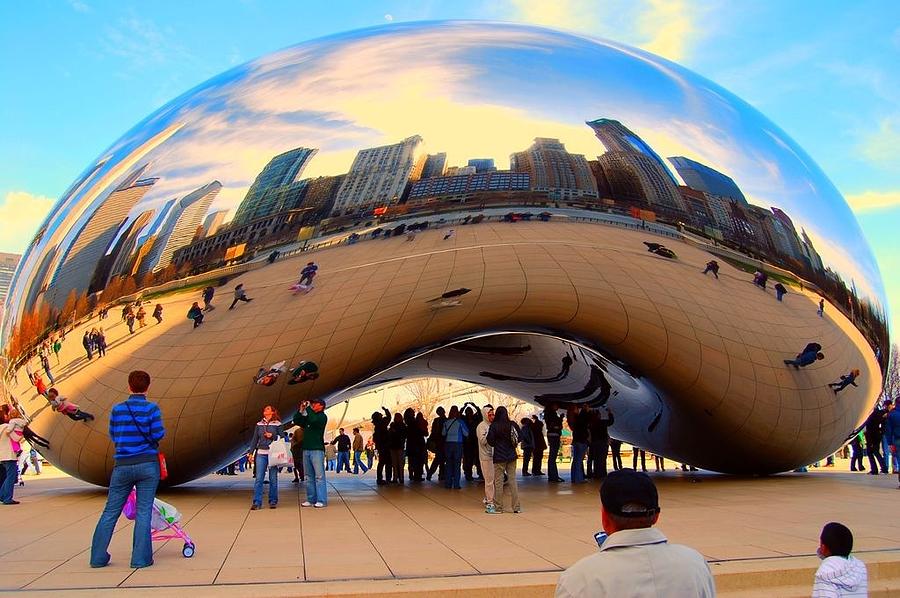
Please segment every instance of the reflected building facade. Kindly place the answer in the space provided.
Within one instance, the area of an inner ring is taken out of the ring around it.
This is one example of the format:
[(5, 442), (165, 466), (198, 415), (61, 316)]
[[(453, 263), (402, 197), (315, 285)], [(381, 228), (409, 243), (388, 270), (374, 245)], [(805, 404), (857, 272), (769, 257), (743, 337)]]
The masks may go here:
[[(789, 470), (835, 451), (864, 420), (878, 395), (890, 345), (878, 268), (842, 197), (795, 144), (746, 104), (681, 67), (601, 41), (518, 25), (467, 23), (402, 24), (295, 47), (219, 76), (167, 105), (108, 149), (64, 194), (24, 255), (15, 275), (2, 328), (5, 381), (34, 430), (52, 441), (46, 455), (63, 470), (93, 483), (106, 484), (112, 463), (105, 422), (131, 368), (149, 371), (168, 432), (163, 442), (173, 485), (199, 477), (243, 453), (263, 405), (272, 405), (288, 418), (301, 400), (321, 397), (331, 406), (384, 383), (426, 375), (463, 380), (515, 396), (534, 405), (607, 407), (616, 414), (611, 436), (680, 461), (717, 471), (760, 474)], [(51, 410), (22, 373), (36, 370), (39, 347), (65, 336), (58, 387), (98, 419), (75, 423)], [(119, 321), (97, 323), (97, 308), (122, 309), (140, 298), (162, 305), (166, 318), (132, 333)], [(203, 287), (213, 286), (218, 302), (241, 283), (255, 301), (208, 313), (196, 330), (182, 317)], [(564, 48), (567, 62), (552, 74), (573, 94), (539, 94), (524, 73), (547, 69)], [(113, 358), (88, 360), (79, 339), (102, 324)], [(821, 342), (826, 359), (798, 371), (783, 365), (809, 342)], [(257, 383), (256, 373), (282, 361), (290, 372), (316, 366), (316, 378), (285, 373), (270, 385)], [(320, 266), (313, 290), (301, 295), (289, 287), (309, 260)], [(790, 288), (783, 302), (750, 281), (758, 269)], [(862, 370), (858, 385), (837, 396), (826, 386), (852, 369)], [(234, 127), (221, 144), (221, 122), (240, 122), (249, 107), (260, 127)], [(231, 154), (235, 144), (261, 159), (251, 167)], [(717, 279), (701, 273), (713, 258), (721, 266)], [(666, 149), (683, 185), (653, 147)], [(823, 318), (815, 313), (820, 298), (828, 305)], [(646, 251), (664, 244), (670, 255)], [(510, 56), (523, 68), (509, 71)]]

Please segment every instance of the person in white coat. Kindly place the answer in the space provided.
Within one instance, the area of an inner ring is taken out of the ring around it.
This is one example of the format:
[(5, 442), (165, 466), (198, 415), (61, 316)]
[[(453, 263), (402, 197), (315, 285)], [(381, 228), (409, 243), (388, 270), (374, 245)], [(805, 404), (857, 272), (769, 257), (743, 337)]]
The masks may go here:
[(493, 449), (487, 442), (487, 436), (490, 426), (494, 418), (494, 408), (490, 405), (486, 405), (481, 409), (483, 418), (476, 428), (476, 434), (479, 452), (479, 458), (482, 474), (484, 478), (484, 496), (483, 503), (486, 505), (493, 504), (494, 498), (494, 476)]
[(865, 564), (851, 555), (853, 540), (852, 532), (845, 526), (836, 522), (830, 522), (824, 526), (820, 536), (820, 544), (816, 554), (823, 560), (816, 572), (812, 595), (813, 598), (851, 598), (868, 596), (867, 571)]

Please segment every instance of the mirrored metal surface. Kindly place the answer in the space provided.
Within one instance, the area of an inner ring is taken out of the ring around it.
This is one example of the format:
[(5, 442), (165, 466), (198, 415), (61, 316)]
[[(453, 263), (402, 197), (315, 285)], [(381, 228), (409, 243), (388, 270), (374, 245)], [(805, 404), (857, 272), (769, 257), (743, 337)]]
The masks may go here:
[[(393, 25), (307, 42), (235, 68), (186, 93), (137, 125), (85, 170), (60, 199), (23, 257), (8, 299), (3, 327), (6, 383), (37, 431), (51, 442), (43, 452), (68, 473), (104, 485), (113, 463), (106, 428), (109, 409), (124, 396), (128, 370), (147, 369), (164, 416), (171, 483), (182, 483), (210, 471), (243, 449), (262, 405), (273, 404), (288, 416), (302, 399), (320, 395), (333, 404), (378, 381), (431, 374), (476, 382), (539, 404), (604, 403), (617, 413), (613, 436), (666, 456), (719, 471), (774, 472), (805, 464), (837, 448), (866, 415), (878, 393), (888, 345), (883, 289), (876, 263), (845, 201), (812, 160), (770, 121), (727, 91), (664, 59), (619, 44), (526, 26), (454, 22)], [(53, 409), (37, 388), (54, 385), (94, 421), (76, 421)], [(819, 344), (824, 359), (788, 366), (809, 343)], [(855, 370), (860, 372), (837, 393), (828, 385)]]

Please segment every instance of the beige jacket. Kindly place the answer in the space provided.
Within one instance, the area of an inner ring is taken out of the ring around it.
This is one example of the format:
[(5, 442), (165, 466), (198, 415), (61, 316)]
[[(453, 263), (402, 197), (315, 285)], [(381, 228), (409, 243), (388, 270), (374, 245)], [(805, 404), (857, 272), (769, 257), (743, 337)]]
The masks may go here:
[(0, 461), (13, 461), (18, 458), (12, 446), (12, 441), (21, 442), (23, 439), (22, 431), (27, 423), (24, 419), (19, 418), (15, 418), (4, 424), (0, 424)]
[(487, 419), (487, 415), (490, 410), (486, 407), (482, 407), (482, 414), (483, 420), (476, 426), (476, 434), (479, 450), (479, 458), (481, 461), (492, 462), (493, 458), (493, 448), (487, 442), (486, 438), (490, 427), (490, 423)]
[(686, 546), (668, 543), (666, 537), (654, 527), (634, 530), (623, 530), (610, 535), (599, 551), (580, 560), (561, 574), (556, 589), (556, 598), (608, 597), (629, 598), (688, 596), (702, 598), (715, 597), (716, 591), (712, 576), (704, 559), (698, 552)]

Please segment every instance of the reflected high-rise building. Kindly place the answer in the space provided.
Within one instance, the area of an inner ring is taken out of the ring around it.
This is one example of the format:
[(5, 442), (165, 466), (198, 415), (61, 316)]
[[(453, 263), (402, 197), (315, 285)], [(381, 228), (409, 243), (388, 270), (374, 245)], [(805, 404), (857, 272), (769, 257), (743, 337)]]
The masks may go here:
[(382, 206), (390, 206), (399, 202), (404, 193), (419, 159), (423, 141), (420, 136), (415, 135), (405, 139), (399, 143), (366, 149), (359, 151), (337, 194), (333, 211), (341, 213), (355, 212)]
[(120, 231), (130, 210), (147, 194), (158, 178), (139, 179), (148, 166), (145, 164), (128, 175), (105, 199), (80, 228), (69, 246), (52, 278), (45, 299), (52, 305), (60, 309), (73, 290), (77, 296), (88, 291), (98, 266), (106, 254), (107, 250)]
[(240, 205), (233, 220), (233, 225), (240, 225), (255, 219), (267, 216), (285, 209), (283, 203), (283, 194), (279, 193), (279, 189), (297, 182), (306, 166), (319, 150), (303, 147), (299, 147), (278, 155), (271, 159), (261, 172), (257, 176)]
[(138, 244), (138, 238), (153, 216), (154, 210), (150, 209), (141, 212), (122, 232), (111, 250), (103, 259), (97, 270), (91, 287), (92, 291), (102, 291), (111, 277), (119, 274), (130, 260)]
[(525, 151), (513, 153), (510, 157), (511, 171), (528, 172), (533, 191), (547, 192), (550, 199), (598, 198), (597, 185), (587, 161), (584, 155), (569, 153), (559, 139), (547, 138), (535, 138), (534, 143)]
[(687, 186), (697, 190), (720, 196), (730, 197), (739, 201), (746, 206), (748, 202), (740, 189), (732, 178), (708, 166), (682, 156), (669, 157), (669, 160)]
[(164, 223), (157, 234), (152, 247), (140, 265), (139, 274), (158, 271), (168, 266), (176, 249), (190, 243), (198, 226), (200, 226), (209, 207), (222, 188), (220, 181), (214, 181), (183, 197), (175, 203)]
[(427, 155), (421, 175), (422, 179), (438, 177), (443, 175), (446, 166), (447, 156), (446, 152), (439, 152), (441, 153)]
[(594, 132), (607, 151), (597, 159), (608, 180), (614, 197), (635, 202), (636, 186), (640, 187), (640, 200), (652, 206), (685, 213), (686, 209), (674, 177), (658, 154), (639, 136), (616, 120), (601, 118), (586, 123)]
[(218, 210), (209, 214), (205, 219), (202, 225), (203, 229), (200, 237), (206, 237), (214, 235), (219, 229), (223, 225), (225, 217), (227, 216), (228, 210)]
[(9, 288), (17, 266), (22, 256), (18, 254), (0, 252), (0, 319), (2, 319), (4, 308)]
[(469, 159), (467, 165), (470, 166), (475, 167), (477, 173), (493, 172), (497, 170), (493, 158), (478, 158), (476, 159)]

